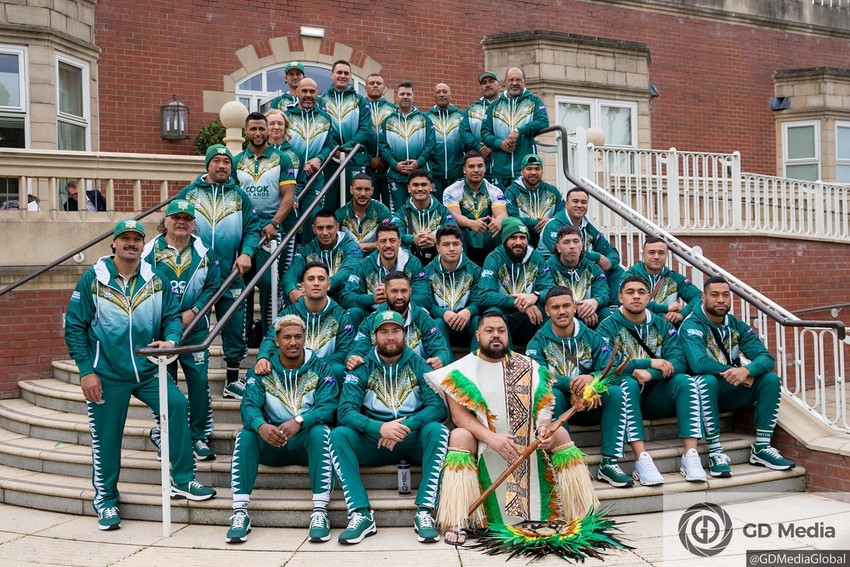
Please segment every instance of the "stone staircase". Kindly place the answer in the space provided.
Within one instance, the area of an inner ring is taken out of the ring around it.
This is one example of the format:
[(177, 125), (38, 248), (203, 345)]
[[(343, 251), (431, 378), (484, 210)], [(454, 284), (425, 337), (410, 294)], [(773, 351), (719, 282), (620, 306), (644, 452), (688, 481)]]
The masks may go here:
[[(85, 402), (79, 387), (79, 375), (73, 361), (54, 361), (54, 379), (20, 381), (22, 398), (0, 400), (0, 502), (76, 514), (92, 514), (91, 457)], [(619, 515), (661, 511), (663, 493), (687, 493), (698, 501), (708, 498), (707, 492), (720, 489), (745, 495), (752, 492), (788, 492), (805, 490), (805, 469), (780, 472), (747, 465), (752, 436), (731, 432), (731, 415), (722, 417), (723, 444), (732, 461), (732, 479), (710, 479), (704, 484), (689, 484), (678, 474), (678, 460), (682, 453), (674, 419), (646, 421), (647, 447), (666, 480), (664, 487), (635, 487), (619, 490), (602, 483), (594, 482), (600, 501)], [(241, 425), (238, 402), (220, 397), (224, 378), (220, 347), (211, 347), (210, 379), (216, 427), (209, 442), (218, 455), (217, 460), (197, 463), (198, 481), (217, 487), (218, 498), (203, 502), (172, 501), (172, 517), (175, 522), (227, 525), (230, 512), (230, 460), (234, 439)], [(157, 520), (161, 518), (160, 464), (156, 459), (156, 450), (148, 436), (153, 423), (148, 408), (133, 398), (125, 428), (120, 487), (122, 518)], [(302, 527), (308, 524), (311, 507), (307, 467), (292, 466), (280, 468), (261, 467), (251, 504), (252, 523), (258, 526)], [(410, 526), (414, 495), (400, 496), (396, 489), (396, 467), (363, 468), (363, 477), (380, 525)], [(600, 460), (598, 427), (572, 427), (573, 438), (586, 453), (593, 475)], [(330, 505), (331, 523), (336, 527), (345, 526), (345, 509), (340, 490), (336, 490)], [(253, 364), (256, 351), (252, 350), (243, 367)], [(625, 471), (631, 470), (630, 455), (623, 462)], [(418, 484), (418, 468), (413, 467), (414, 487)], [(706, 447), (700, 443), (699, 450), (705, 458)]]

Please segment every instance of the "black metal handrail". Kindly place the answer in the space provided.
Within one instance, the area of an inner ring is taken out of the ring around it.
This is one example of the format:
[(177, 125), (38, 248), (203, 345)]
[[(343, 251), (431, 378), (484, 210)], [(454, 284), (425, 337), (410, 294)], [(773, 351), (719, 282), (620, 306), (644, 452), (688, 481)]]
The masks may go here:
[(795, 315), (798, 314), (805, 313), (831, 310), (836, 309), (841, 309), (850, 307), (850, 302), (843, 303), (833, 304), (801, 309), (792, 311)]
[[(318, 207), (322, 199), (335, 182), (340, 174), (344, 173), (346, 165), (363, 146), (358, 144), (349, 149), (340, 145), (333, 150), (348, 154), (340, 162), (337, 169), (325, 183), (315, 199), (307, 209), (300, 213), (294, 226), (283, 238), (281, 242), (262, 266), (258, 268), (253, 278), (246, 284), (244, 290), (253, 289), (265, 273), (270, 268), (289, 242), (309, 217), (313, 210)], [(245, 293), (239, 297), (209, 331), (204, 341), (195, 345), (180, 345), (172, 347), (158, 348), (145, 347), (135, 350), (139, 356), (162, 356), (166, 357), (177, 354), (202, 351), (208, 349), (215, 338), (240, 307), (240, 303), (246, 299), (249, 294)], [(204, 314), (209, 311), (214, 303), (211, 298), (204, 307), (193, 319), (192, 323), (196, 323)], [(317, 172), (322, 172), (332, 160), (328, 159)], [(309, 181), (302, 193), (310, 186)], [(317, 177), (315, 173), (311, 181)]]
[[(693, 254), (690, 248), (682, 243), (671, 234), (642, 216), (624, 209), (613, 196), (590, 185), (577, 178), (570, 172), (567, 142), (569, 133), (562, 125), (555, 125), (540, 130), (537, 135), (556, 132), (562, 136), (560, 145), (563, 164), (563, 173), (567, 180), (590, 195), (648, 236), (662, 238), (672, 252), (705, 274), (717, 274), (721, 268), (709, 260)], [(739, 286), (732, 280), (729, 287), (738, 295), (761, 310), (769, 317), (783, 326), (794, 327), (828, 328), (834, 330), (840, 340), (844, 340), (847, 332), (843, 323), (837, 321), (805, 320), (789, 317), (778, 311), (771, 305), (765, 303), (744, 287)]]

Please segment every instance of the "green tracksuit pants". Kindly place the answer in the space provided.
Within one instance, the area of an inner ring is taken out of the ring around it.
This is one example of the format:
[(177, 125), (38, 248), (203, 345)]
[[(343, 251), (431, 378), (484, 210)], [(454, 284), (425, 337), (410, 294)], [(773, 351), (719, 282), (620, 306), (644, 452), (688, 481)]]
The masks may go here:
[[(187, 386), (188, 397), (189, 424), (192, 441), (201, 440), (206, 441), (214, 428), (214, 416), (211, 406), (211, 399), (208, 381), (208, 350), (195, 353), (186, 353), (179, 355), (178, 360), (168, 366), (168, 372), (171, 379), (176, 385), (177, 381), (178, 361), (183, 371)], [(151, 438), (158, 446), (160, 437), (159, 424), (157, 412), (151, 411), (157, 424), (151, 434)], [(206, 337), (205, 333), (199, 336), (192, 335), (184, 342), (188, 344), (197, 344), (203, 341)]]
[[(228, 367), (238, 367), (247, 355), (247, 346), (245, 333), (246, 313), (245, 301), (243, 301), (232, 317), (224, 327), (221, 332), (224, 360)], [(215, 306), (216, 317), (221, 319), (225, 313), (236, 300), (225, 296), (219, 299)], [(237, 279), (240, 288), (242, 284), (241, 280)], [(239, 289), (240, 295), (243, 290)]]
[(231, 470), (231, 486), (235, 508), (241, 503), (246, 507), (253, 490), (260, 464), (271, 466), (298, 465), (308, 465), (311, 488), (314, 503), (321, 502), (326, 505), (330, 498), (334, 480), (330, 449), (330, 427), (323, 425), (315, 425), (305, 430), (303, 428), (282, 447), (275, 447), (263, 440), (259, 433), (246, 429), (240, 431), (235, 442)]
[(775, 373), (770, 372), (754, 377), (753, 386), (748, 388), (742, 385), (734, 386), (718, 376), (702, 374), (695, 377), (700, 393), (704, 433), (707, 441), (718, 438), (720, 434), (719, 413), (737, 410), (750, 405), (755, 405), (754, 422), (757, 438), (769, 439), (773, 434), (777, 420), (781, 394), (781, 380)]
[(402, 209), (402, 208), (409, 195), (407, 186), (407, 182), (399, 181), (388, 181), (388, 185), (390, 196), (390, 210), (394, 213)]
[[(260, 312), (262, 329), (267, 332), (275, 315), (272, 311), (272, 267), (263, 274), (258, 284), (261, 308)], [(280, 311), (285, 304), (280, 302), (280, 297), (285, 295), (282, 290), (283, 275), (294, 257), (295, 244), (294, 239), (289, 242), (286, 249), (278, 256), (278, 301), (277, 310)], [(249, 281), (265, 263), (270, 258), (271, 250), (261, 246), (256, 252), (252, 260), (252, 268), (244, 275), (245, 281)], [(254, 295), (250, 292), (246, 299), (246, 329), (250, 329), (253, 324), (254, 310)], [(283, 237), (283, 231), (291, 230), (291, 225), (287, 228), (282, 225), (279, 233), (279, 238)], [(290, 304), (287, 297), (286, 305)]]
[(431, 422), (425, 425), (417, 432), (412, 432), (391, 451), (385, 448), (377, 448), (379, 436), (359, 432), (347, 426), (336, 427), (331, 433), (331, 453), (338, 480), (343, 490), (349, 516), (355, 509), (370, 508), (369, 500), (360, 476), (359, 466), (378, 466), (398, 463), (403, 460), (423, 467), (422, 479), (418, 488), (415, 505), (435, 509), (437, 502), (440, 474), (448, 446), (448, 429), (440, 423)]
[(647, 419), (656, 419), (676, 416), (678, 425), (678, 438), (702, 438), (700, 395), (696, 380), (685, 374), (675, 374), (666, 379), (651, 381), (645, 385), (641, 394), (641, 406), (643, 417)]
[[(318, 194), (324, 186), (325, 180), (325, 172), (316, 174), (316, 180), (307, 192), (301, 195), (298, 210), (299, 216), (314, 202), (318, 199)], [(326, 194), (302, 226), (302, 246), (310, 243), (314, 237), (312, 226), (312, 221), (316, 213), (324, 208), (328, 199)], [(329, 193), (338, 188), (334, 187), (329, 189)]]
[(439, 331), (448, 343), (450, 348), (457, 347), (465, 348), (468, 344), (472, 345), (471, 351), (477, 349), (478, 345), (475, 336), (475, 332), (477, 328), (479, 317), (473, 315), (465, 328), (460, 331), (456, 331), (450, 328), (443, 318), (435, 318), (434, 321)]
[[(130, 397), (134, 396), (150, 407), (155, 413), (159, 413), (159, 400), (158, 381), (154, 376), (139, 381), (118, 382), (101, 378), (103, 390), (103, 403), (99, 404), (87, 401), (89, 429), (91, 436), (92, 459), (93, 463), (92, 480), (95, 492), (93, 505), (95, 512), (118, 505), (119, 495), (117, 487), (121, 464), (121, 448)], [(175, 484), (186, 484), (195, 478), (195, 466), (188, 423), (188, 402), (174, 383), (168, 380), (168, 391), (169, 453), (172, 466), (172, 479)]]

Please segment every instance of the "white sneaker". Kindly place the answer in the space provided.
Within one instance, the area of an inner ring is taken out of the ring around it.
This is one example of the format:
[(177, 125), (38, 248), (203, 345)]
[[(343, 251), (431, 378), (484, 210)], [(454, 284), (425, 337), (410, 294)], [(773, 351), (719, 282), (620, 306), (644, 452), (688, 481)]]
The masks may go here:
[(634, 464), (633, 478), (645, 486), (656, 486), (664, 483), (664, 479), (656, 467), (652, 458), (647, 452), (642, 452)]
[(680, 472), (688, 482), (706, 482), (707, 478), (706, 473), (702, 466), (700, 457), (696, 449), (690, 448), (681, 459), (681, 465)]

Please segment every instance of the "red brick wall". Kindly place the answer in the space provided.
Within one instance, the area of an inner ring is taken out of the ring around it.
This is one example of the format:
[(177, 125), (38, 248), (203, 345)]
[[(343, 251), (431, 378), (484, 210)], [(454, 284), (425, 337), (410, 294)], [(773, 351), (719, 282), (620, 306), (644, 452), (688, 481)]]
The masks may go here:
[(651, 51), (650, 79), (661, 91), (652, 108), (652, 147), (702, 151), (742, 151), (744, 171), (772, 174), (775, 170), (774, 119), (767, 100), (773, 93), (772, 72), (782, 69), (835, 65), (850, 59), (850, 45), (846, 41), (663, 14), (571, 0), (559, 2), (492, 0), (482, 12), (482, 3), (436, 0), (425, 5), (408, 1), (377, 2), (366, 13), (362, 3), (351, 0), (315, 0), (309, 3), (264, 1), (229, 3), (198, 0), (187, 2), (101, 0), (96, 6), (96, 43), (102, 50), (99, 65), (101, 150), (191, 154), (191, 141), (166, 142), (159, 139), (159, 106), (175, 94), (190, 105), (190, 134), (217, 115), (202, 113), (202, 90), (222, 91), (222, 76), (242, 67), (233, 52), (254, 43), (261, 57), (271, 52), (266, 40), (282, 36), (297, 38), (301, 24), (326, 28), (325, 48), (332, 42), (344, 43), (384, 65), (383, 74), (390, 85), (406, 78), (418, 84), (418, 105), (431, 106), (430, 86), (443, 80), (449, 83), (460, 106), (468, 105), (478, 94), (474, 78), (485, 64), (480, 40), (494, 34), (543, 29), (645, 43)]
[(771, 443), (778, 448), (783, 455), (806, 469), (806, 485), (808, 491), (850, 492), (850, 476), (847, 471), (850, 466), (850, 457), (837, 454), (811, 450), (798, 443), (796, 439), (781, 428), (777, 428)]

